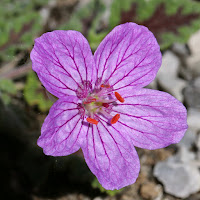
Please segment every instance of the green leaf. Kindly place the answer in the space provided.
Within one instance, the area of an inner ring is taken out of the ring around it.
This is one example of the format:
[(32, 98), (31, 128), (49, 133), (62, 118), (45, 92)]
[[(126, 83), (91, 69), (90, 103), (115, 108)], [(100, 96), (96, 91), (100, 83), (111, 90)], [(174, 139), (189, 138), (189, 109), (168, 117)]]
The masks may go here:
[(82, 29), (82, 25), (81, 20), (77, 17), (79, 16), (73, 15), (70, 19), (68, 23), (64, 24), (63, 24), (58, 28), (61, 30), (73, 30), (80, 31), (81, 33)]
[(92, 182), (92, 187), (95, 188), (99, 189), (102, 193), (106, 193), (110, 196), (113, 196), (121, 192), (122, 190), (123, 192), (123, 188), (119, 190), (108, 190), (104, 189), (98, 181), (96, 177)]
[(28, 104), (31, 106), (37, 105), (39, 109), (43, 112), (47, 111), (52, 106), (53, 102), (49, 100), (45, 93), (45, 89), (41, 86), (41, 84), (36, 75), (34, 72), (30, 72), (27, 77), (26, 86), (25, 84), (24, 93), (24, 97)]
[(0, 93), (0, 96), (4, 104), (6, 105), (10, 104), (11, 100), (11, 99), (9, 95), (5, 93)]
[(40, 32), (42, 27), (40, 14), (37, 8), (42, 6), (48, 3), (48, 0), (31, 0), (33, 1), (21, 0), (17, 1), (11, 0), (1, 0), (0, 13), (0, 33), (1, 37), (0, 44), (0, 49), (1, 53), (0, 58), (1, 60), (6, 61), (12, 60), (13, 56), (15, 56), (17, 52), (19, 52), (25, 48), (30, 48), (33, 43), (34, 37)]
[(10, 80), (8, 79), (1, 79), (0, 82), (0, 91), (2, 91), (2, 92), (14, 95), (17, 93), (17, 90), (14, 83)]
[(189, 0), (147, 0), (134, 0), (122, 1), (114, 0), (111, 7), (110, 24), (110, 29), (119, 24), (129, 22), (131, 21), (144, 26), (148, 27), (150, 31), (152, 31), (157, 39), (162, 49), (167, 48), (175, 42), (186, 43), (190, 36), (196, 31), (200, 28), (200, 2), (197, 2)]
[(95, 51), (97, 47), (98, 47), (100, 43), (103, 39), (108, 33), (109, 32), (102, 32), (97, 34), (94, 30), (95, 29), (91, 29), (88, 34), (88, 40), (90, 44), (91, 49), (94, 51)]

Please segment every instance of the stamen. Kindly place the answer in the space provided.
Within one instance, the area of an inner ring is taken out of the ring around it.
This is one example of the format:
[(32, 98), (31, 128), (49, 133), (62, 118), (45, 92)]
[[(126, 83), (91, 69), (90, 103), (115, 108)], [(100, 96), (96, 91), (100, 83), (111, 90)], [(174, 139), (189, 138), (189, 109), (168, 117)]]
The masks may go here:
[(113, 117), (110, 113), (106, 112), (106, 109), (105, 108), (101, 109), (102, 110), (98, 113), (101, 113), (105, 118), (110, 119)]
[(116, 114), (111, 120), (111, 124), (115, 124), (119, 119), (120, 118), (120, 114)]
[(89, 104), (96, 101), (96, 98), (89, 98), (88, 100), (83, 103), (85, 104)]
[(108, 99), (99, 98), (96, 102), (109, 103), (107, 104), (115, 102), (115, 99), (108, 100)]
[(101, 87), (104, 88), (110, 88), (110, 85), (107, 85), (101, 84)]
[(122, 103), (125, 101), (123, 97), (117, 92), (115, 92), (115, 96), (117, 99), (118, 100)]
[(101, 105), (107, 108), (109, 107), (109, 104), (108, 103), (104, 103)]
[(86, 122), (90, 122), (89, 123), (97, 125), (98, 123), (98, 121), (94, 119), (88, 117), (86, 120), (88, 121)]

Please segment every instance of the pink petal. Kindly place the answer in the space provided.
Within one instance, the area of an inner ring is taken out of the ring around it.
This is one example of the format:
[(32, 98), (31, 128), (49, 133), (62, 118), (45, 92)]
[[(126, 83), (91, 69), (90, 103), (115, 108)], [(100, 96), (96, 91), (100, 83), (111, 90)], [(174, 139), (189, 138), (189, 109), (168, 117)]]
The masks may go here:
[(37, 141), (38, 146), (42, 147), (46, 155), (59, 156), (65, 156), (75, 152), (80, 148), (80, 142), (84, 136), (81, 134), (83, 125), (82, 126), (82, 121), (78, 104), (78, 100), (77, 97), (69, 96), (68, 97), (61, 99), (54, 103), (50, 110), (50, 111), (43, 124), (41, 131), (41, 135)]
[(174, 143), (178, 143), (182, 138), (187, 129), (187, 113), (186, 109), (181, 102), (180, 102), (172, 96), (167, 93), (159, 91), (147, 89), (133, 89), (130, 87), (120, 93), (126, 101), (112, 108), (115, 112), (120, 114), (120, 119), (118, 122), (118, 126), (120, 123), (120, 130), (123, 130), (124, 134), (132, 139), (134, 145), (138, 147), (149, 149), (155, 149), (162, 148)]
[(98, 179), (100, 183), (104, 188), (108, 190), (119, 189), (128, 185), (133, 184), (138, 176), (140, 168), (139, 158), (135, 149), (131, 142), (126, 139), (118, 130), (111, 126), (108, 126), (106, 121), (103, 119), (96, 125), (89, 125), (86, 133), (86, 140), (83, 146), (81, 147), (83, 151), (86, 162), (91, 170)]
[(97, 69), (97, 74), (98, 78), (102, 78), (102, 82), (106, 82), (107, 80), (110, 85), (114, 87), (114, 89), (123, 88), (127, 86), (132, 86), (135, 88), (140, 88), (149, 84), (155, 77), (157, 72), (160, 67), (161, 63), (161, 55), (160, 48), (154, 36), (146, 27), (138, 25), (134, 23), (128, 23), (117, 26), (113, 29), (105, 38), (101, 43), (95, 53), (95, 61)]
[(40, 37), (35, 40), (35, 44), (33, 49), (31, 53), (31, 57), (33, 69), (38, 75), (41, 81), (48, 91), (59, 98), (68, 95), (75, 95), (77, 88), (85, 86), (88, 81), (93, 82), (92, 78), (95, 76), (94, 65), (94, 59), (89, 45), (87, 41), (82, 34), (76, 31), (52, 31), (44, 34)]

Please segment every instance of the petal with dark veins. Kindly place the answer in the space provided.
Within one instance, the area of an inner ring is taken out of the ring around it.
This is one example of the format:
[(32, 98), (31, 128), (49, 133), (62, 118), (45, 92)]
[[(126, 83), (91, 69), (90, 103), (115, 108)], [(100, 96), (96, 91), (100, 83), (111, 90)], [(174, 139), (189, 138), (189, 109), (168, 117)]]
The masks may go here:
[(84, 139), (84, 135), (82, 131), (83, 126), (82, 121), (82, 117), (79, 110), (78, 103), (78, 97), (69, 96), (59, 100), (55, 102), (51, 108), (49, 113), (44, 122), (41, 131), (41, 135), (37, 142), (38, 146), (42, 147), (45, 154), (53, 156), (65, 156), (73, 153), (80, 149), (80, 142)]
[(138, 176), (140, 168), (140, 164), (138, 156), (136, 151), (131, 141), (125, 137), (121, 132), (121, 130), (115, 128), (115, 126), (108, 126), (106, 121), (102, 118), (97, 125), (89, 125), (87, 130), (86, 139), (82, 148), (86, 162), (90, 169), (94, 174), (105, 189), (110, 190), (119, 189), (128, 185), (133, 184), (136, 180)]
[(106, 81), (116, 90), (130, 86), (134, 88), (141, 88), (149, 84), (155, 77), (159, 68), (160, 68), (162, 60), (162, 56), (160, 50), (160, 48), (153, 34), (146, 27), (132, 23), (127, 23), (118, 26), (113, 29), (105, 38), (100, 44), (96, 51), (94, 55), (97, 71), (97, 78), (102, 79), (104, 83), (108, 83)]
[(122, 125), (121, 131), (125, 132), (125, 137), (129, 137), (132, 139), (134, 146), (141, 147), (139, 148), (154, 149), (163, 148), (171, 144), (178, 143), (182, 138), (187, 129), (187, 112), (185, 108), (182, 103), (169, 94), (164, 92), (148, 89), (134, 89), (130, 87), (125, 90), (121, 90), (120, 93), (126, 101), (124, 103), (120, 103), (112, 109), (115, 113), (120, 113), (120, 118), (118, 124)]
[(50, 93), (59, 98), (63, 97), (67, 95), (76, 95), (77, 88), (81, 87), (88, 82), (95, 82), (93, 79), (96, 75), (94, 60), (90, 47), (87, 40), (85, 38), (80, 32), (74, 31), (66, 31), (56, 30), (58, 31), (49, 32), (44, 34), (40, 37), (35, 40), (35, 44), (31, 54), (32, 65), (33, 69), (37, 74), (40, 80), (45, 87)]

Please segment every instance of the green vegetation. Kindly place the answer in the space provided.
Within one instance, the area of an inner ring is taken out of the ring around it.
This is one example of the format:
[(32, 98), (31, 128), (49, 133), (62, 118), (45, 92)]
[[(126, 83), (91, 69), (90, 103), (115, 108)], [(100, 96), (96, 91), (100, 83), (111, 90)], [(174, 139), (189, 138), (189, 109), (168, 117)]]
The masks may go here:
[(200, 27), (200, 3), (188, 0), (167, 0), (169, 1), (161, 0), (151, 0), (147, 1), (143, 0), (132, 0), (122, 1), (114, 0), (111, 8), (110, 23), (110, 29), (119, 24), (131, 21), (147, 27), (153, 32), (161, 46), (161, 49), (166, 49), (175, 42), (186, 43), (192, 33), (196, 32)]
[(106, 193), (110, 196), (113, 196), (121, 192), (122, 190), (123, 192), (123, 188), (119, 190), (108, 190), (104, 189), (98, 181), (97, 178), (95, 178), (92, 183), (92, 187), (94, 188), (98, 188), (102, 193)]
[(27, 102), (30, 106), (38, 105), (38, 108), (42, 111), (44, 112), (50, 110), (48, 109), (52, 106), (53, 102), (49, 100), (45, 92), (45, 89), (41, 86), (41, 82), (38, 79), (35, 73), (34, 72), (30, 72), (27, 77), (26, 86), (25, 84), (24, 93), (24, 97)]
[(14, 83), (11, 80), (7, 79), (1, 79), (0, 82), (0, 95), (5, 105), (6, 103), (6, 105), (9, 104), (11, 101), (11, 96), (13, 96), (17, 94), (17, 90)]
[(0, 13), (0, 36), (1, 34), (0, 43), (0, 49), (1, 53), (0, 56), (0, 60), (5, 61), (12, 60), (17, 53), (22, 50), (26, 50), (30, 48), (33, 43), (33, 39), (38, 33), (42, 31), (41, 17), (38, 9), (47, 3), (48, 3), (48, 0), (31, 0), (33, 1), (25, 0), (18, 0), (20, 1), (12, 0), (1, 0)]

